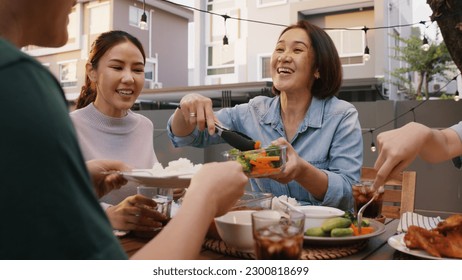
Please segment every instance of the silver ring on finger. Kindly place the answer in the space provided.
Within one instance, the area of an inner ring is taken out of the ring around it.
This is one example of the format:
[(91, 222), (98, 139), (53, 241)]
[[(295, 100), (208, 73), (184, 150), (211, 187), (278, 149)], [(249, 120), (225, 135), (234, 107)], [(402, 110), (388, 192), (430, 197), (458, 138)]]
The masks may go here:
[(188, 115), (191, 117), (196, 117), (197, 116), (195, 112), (192, 112)]

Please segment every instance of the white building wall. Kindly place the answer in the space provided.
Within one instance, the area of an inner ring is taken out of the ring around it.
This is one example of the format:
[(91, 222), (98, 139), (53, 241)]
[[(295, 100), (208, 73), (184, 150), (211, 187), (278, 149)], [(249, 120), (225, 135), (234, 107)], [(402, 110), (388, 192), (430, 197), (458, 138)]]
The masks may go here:
[[(276, 25), (240, 20), (239, 24), (240, 36), (238, 40), (233, 42), (235, 47), (227, 50), (235, 53), (235, 69), (233, 74), (207, 76), (207, 54), (205, 42), (209, 32), (204, 25), (205, 17), (210, 15), (204, 13), (196, 12), (196, 16), (195, 39), (201, 41), (194, 44), (202, 51), (196, 52), (194, 62), (194, 68), (199, 70), (200, 74), (193, 71), (195, 85), (201, 85), (260, 81), (260, 67), (259, 56), (271, 54), (277, 39), (284, 27), (296, 22), (304, 14), (327, 13), (337, 11), (357, 9), (357, 16), (346, 16), (343, 20), (341, 14), (322, 19), (324, 26), (343, 28), (346, 21), (351, 26), (384, 27), (409, 23), (411, 19), (412, 1), (380, 0), (375, 1), (353, 0), (348, 1), (342, 0), (301, 0), (297, 1), (287, 0), (272, 1), (275, 4), (267, 4), (271, 1), (262, 1), (258, 0), (244, 1), (219, 0), (212, 2), (223, 11), (223, 7), (239, 9), (240, 18), (267, 23), (272, 23)], [(371, 50), (371, 60), (359, 66), (344, 66), (345, 79), (376, 78), (388, 79), (387, 74), (395, 67), (400, 67), (399, 63), (390, 60), (391, 49), (394, 45), (388, 34), (393, 30), (388, 28), (367, 31), (368, 45)], [(195, 6), (207, 10), (207, 4), (203, 1), (195, 0)], [(397, 32), (404, 35), (410, 31), (410, 27), (397, 28)], [(374, 10), (361, 12), (359, 8), (374, 6)], [(389, 85), (392, 92), (397, 90)], [(390, 95), (396, 98), (396, 93)], [(276, 26), (277, 23), (284, 26)]]

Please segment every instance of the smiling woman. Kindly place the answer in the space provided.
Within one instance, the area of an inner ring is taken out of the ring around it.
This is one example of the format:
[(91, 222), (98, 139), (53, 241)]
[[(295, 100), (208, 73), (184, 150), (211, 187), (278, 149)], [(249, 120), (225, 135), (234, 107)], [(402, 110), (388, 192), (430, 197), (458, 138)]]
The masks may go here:
[[(210, 98), (197, 94), (189, 94), (182, 97), (180, 102), (181, 108), (176, 110), (169, 120), (167, 130), (172, 143), (177, 147), (189, 145), (199, 147), (222, 143), (222, 139), (214, 133), (216, 122), (231, 130), (247, 135), (251, 138), (260, 140), (263, 148), (273, 145), (283, 145), (287, 147), (287, 160), (284, 170), (275, 174), (249, 179), (253, 191), (272, 193), (276, 196), (286, 195), (295, 198), (302, 204), (310, 204), (336, 207), (346, 211), (353, 209), (353, 200), (351, 192), (351, 183), (358, 180), (362, 163), (362, 136), (356, 108), (351, 104), (339, 99), (335, 96), (342, 82), (342, 69), (338, 53), (330, 36), (321, 28), (306, 21), (301, 21), (286, 28), (279, 36), (271, 58), (271, 71), (274, 97), (266, 96), (257, 96), (246, 103), (215, 111), (212, 107), (213, 103)], [(189, 112), (195, 112), (196, 118), (190, 118)]]
[[(101, 34), (93, 43), (86, 69), (86, 82), (77, 101), (77, 110), (71, 113), (71, 117), (77, 130), (78, 138), (85, 160), (104, 158), (116, 159), (124, 162), (135, 168), (151, 168), (157, 161), (153, 144), (153, 123), (145, 117), (130, 110), (143, 88), (145, 55), (141, 44), (135, 37), (123, 31), (112, 31)], [(114, 229), (123, 230), (147, 231), (160, 226), (166, 218), (147, 206), (152, 206), (152, 200), (137, 196), (136, 186), (132, 184), (111, 192), (100, 199)], [(142, 215), (137, 215), (142, 207)]]
[[(88, 62), (86, 66), (87, 76), (76, 106), (77, 109), (85, 107), (94, 101), (97, 108), (108, 116), (119, 117), (126, 115), (126, 111), (131, 108), (139, 95), (142, 89), (144, 82), (144, 74), (145, 54), (142, 45), (137, 38), (123, 31), (111, 31), (102, 34), (93, 43)], [(122, 100), (121, 104), (116, 101)], [(117, 99), (116, 95), (122, 98)]]

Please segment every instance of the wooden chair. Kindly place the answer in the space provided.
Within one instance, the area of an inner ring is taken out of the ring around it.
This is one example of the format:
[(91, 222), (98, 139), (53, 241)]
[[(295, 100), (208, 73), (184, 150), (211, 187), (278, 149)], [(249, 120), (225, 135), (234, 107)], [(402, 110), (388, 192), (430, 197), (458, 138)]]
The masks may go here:
[[(382, 214), (387, 218), (400, 218), (403, 213), (414, 210), (415, 191), (416, 179), (416, 171), (404, 171), (398, 176), (389, 177), (385, 183), (385, 190), (383, 200)], [(376, 176), (376, 170), (370, 167), (362, 167), (361, 174), (361, 180), (374, 180)]]

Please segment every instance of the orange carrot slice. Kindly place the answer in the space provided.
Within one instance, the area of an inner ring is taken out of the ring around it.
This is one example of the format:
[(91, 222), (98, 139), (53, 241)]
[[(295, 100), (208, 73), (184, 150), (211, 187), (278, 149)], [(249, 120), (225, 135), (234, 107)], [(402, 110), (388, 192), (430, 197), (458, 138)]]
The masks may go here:
[(358, 228), (353, 224), (350, 225), (350, 226), (353, 230), (353, 235), (356, 236), (369, 234), (373, 232), (374, 232), (374, 228), (370, 226), (366, 227), (361, 227), (361, 233), (359, 233)]
[(278, 161), (280, 160), (280, 156), (266, 156), (264, 157), (259, 157), (255, 159), (256, 161), (261, 162), (271, 162)]

